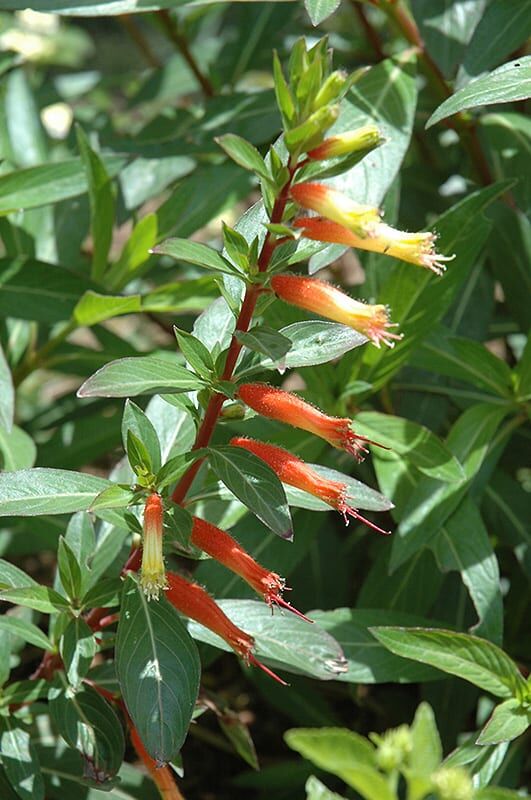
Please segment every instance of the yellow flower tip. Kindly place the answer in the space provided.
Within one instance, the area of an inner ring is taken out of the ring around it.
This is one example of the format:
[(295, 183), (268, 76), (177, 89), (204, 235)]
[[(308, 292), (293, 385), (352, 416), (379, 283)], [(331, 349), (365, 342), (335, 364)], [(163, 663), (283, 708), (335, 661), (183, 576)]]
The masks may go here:
[(151, 572), (142, 567), (141, 578), (141, 587), (148, 600), (159, 600), (160, 591), (169, 589), (163, 565), (163, 569), (162, 573), (158, 571)]
[(291, 196), (297, 204), (341, 225), (357, 234), (361, 239), (371, 235), (372, 228), (380, 222), (380, 211), (375, 207), (358, 204), (345, 195), (319, 183), (301, 183), (292, 187)]
[(422, 232), (410, 233), (397, 230), (381, 222), (373, 230), (373, 241), (381, 253), (390, 255), (428, 269), (438, 275), (444, 274), (446, 267), (445, 263), (454, 259), (456, 255), (444, 256), (436, 252), (435, 245), (437, 237), (433, 232)]
[(373, 149), (383, 142), (383, 138), (378, 128), (374, 125), (367, 125), (357, 129), (340, 134), (332, 136), (326, 139), (317, 147), (308, 152), (308, 156), (314, 160), (322, 160), (349, 155), (349, 154), (363, 150)]

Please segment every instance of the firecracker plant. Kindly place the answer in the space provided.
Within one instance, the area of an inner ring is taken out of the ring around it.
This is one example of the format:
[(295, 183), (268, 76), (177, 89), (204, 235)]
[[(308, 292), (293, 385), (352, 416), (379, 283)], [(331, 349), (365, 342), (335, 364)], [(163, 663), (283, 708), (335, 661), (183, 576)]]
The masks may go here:
[[(129, 741), (165, 800), (181, 797), (174, 769), (193, 717), (208, 705), (208, 690), (200, 690), (201, 667), (196, 640), (236, 653), (244, 670), (258, 668), (289, 692), (290, 672), (342, 681), (350, 666), (339, 643), (290, 599), (281, 568), (267, 567), (246, 547), (245, 534), (228, 532), (241, 519), (277, 534), (284, 549), (309, 532), (290, 509), (335, 510), (362, 535), (383, 534), (382, 545), (391, 549), (394, 529), (392, 501), (371, 484), (370, 459), (380, 457), (380, 472), (391, 463), (398, 443), (387, 431), (384, 415), (356, 417), (356, 405), (338, 405), (339, 417), (306, 400), (303, 385), (290, 382), (296, 369), (326, 363), (340, 371), (343, 358), (368, 364), (376, 387), (416, 342), (411, 317), (401, 302), (399, 317), (388, 297), (363, 294), (336, 286), (323, 253), (353, 251), (379, 254), (382, 274), (399, 260), (430, 299), (444, 308), (459, 282), (460, 255), (446, 231), (403, 232), (387, 222), (382, 207), (342, 180), (357, 164), (366, 163), (369, 186), (372, 160), (389, 140), (377, 122), (348, 127), (343, 117), (349, 92), (363, 92), (363, 69), (350, 75), (334, 68), (327, 39), (311, 44), (298, 38), (285, 66), (275, 53), (272, 78), (283, 130), (264, 156), (248, 140), (228, 131), (216, 139), (220, 152), (257, 178), (262, 196), (233, 227), (222, 223), (223, 252), (186, 237), (142, 238), (143, 257), (170, 269), (174, 262), (205, 270), (219, 294), (189, 332), (175, 325), (176, 351), (108, 359), (78, 388), (78, 399), (126, 398), (122, 426), (125, 455), (108, 477), (47, 467), (2, 473), (2, 512), (10, 517), (76, 513), (59, 543), (57, 576), (53, 588), (41, 585), (6, 561), (0, 573), (1, 600), (51, 617), (47, 634), (27, 616), (5, 616), (0, 630), (45, 649), (42, 659), (27, 678), (5, 685), (0, 696), (2, 779), (18, 797), (44, 800), (43, 779), (36, 769), (28, 776), (19, 759), (37, 760), (27, 731), (45, 707), (65, 743), (80, 754), (79, 781), (112, 792)], [(370, 800), (397, 797), (399, 770), (410, 783), (409, 798), (480, 798), (461, 763), (445, 767), (439, 754), (427, 773), (414, 761), (413, 742), (424, 713), (433, 729), (431, 708), (424, 706), (413, 726), (372, 737), (377, 747), (342, 730), (354, 753), (351, 769), (330, 769)], [(372, 626), (373, 642), (397, 655), (460, 674), (449, 656), (474, 650), (479, 673), (468, 679), (503, 700), (480, 736), (485, 744), (498, 742), (496, 716), (516, 712), (526, 728), (529, 688), (517, 665), (489, 640), (437, 629)], [(202, 580), (200, 568), (206, 558), (249, 586), (256, 599), (244, 601), (238, 614)], [(119, 294), (137, 274), (124, 255), (106, 272), (113, 303), (128, 303), (128, 293)], [(302, 651), (293, 662), (268, 645), (267, 633), (286, 624), (285, 642)], [(183, 418), (189, 430), (176, 454), (159, 440), (158, 413), (178, 443)], [(89, 174), (96, 175), (102, 163), (80, 129), (77, 142)], [(312, 732), (289, 731), (289, 745), (313, 760)], [(306, 458), (290, 449), (289, 430), (307, 433)], [(80, 321), (99, 296), (90, 289), (75, 313)], [(75, 327), (70, 322), (57, 334), (45, 356), (62, 344)], [(102, 182), (90, 197), (93, 216), (105, 201)], [(93, 251), (93, 277), (101, 279), (106, 257)], [(493, 677), (485, 665), (499, 659), (506, 677)], [(146, 412), (128, 398), (153, 395)], [(19, 381), (29, 374), (35, 354), (20, 366)], [(416, 305), (414, 324), (431, 325)], [(268, 440), (268, 423), (287, 435)], [(277, 308), (291, 323), (275, 325)], [(407, 750), (391, 764), (401, 740)], [(208, 331), (223, 328), (228, 335), (208, 337)], [(358, 392), (361, 403), (367, 383), (359, 379)], [(313, 463), (311, 453), (319, 453), (324, 464)], [(372, 770), (373, 790), (364, 780)], [(261, 435), (256, 420), (267, 422)], [(90, 520), (97, 520), (97, 539)]]

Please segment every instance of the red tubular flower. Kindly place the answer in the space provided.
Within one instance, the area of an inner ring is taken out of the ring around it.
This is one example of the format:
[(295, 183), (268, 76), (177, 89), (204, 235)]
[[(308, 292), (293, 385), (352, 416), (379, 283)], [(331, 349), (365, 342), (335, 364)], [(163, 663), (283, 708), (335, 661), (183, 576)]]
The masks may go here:
[(297, 428), (305, 430), (325, 440), (336, 448), (344, 450), (352, 455), (359, 461), (363, 460), (363, 454), (368, 452), (363, 443), (379, 444), (367, 438), (356, 434), (352, 429), (350, 419), (329, 416), (294, 394), (260, 383), (241, 384), (236, 394), (251, 408), (263, 416), (283, 422)]
[(158, 493), (154, 492), (147, 498), (144, 509), (143, 532), (143, 546), (141, 572), (141, 585), (148, 599), (158, 599), (161, 588), (165, 589), (167, 585), (166, 580), (163, 553), (163, 515), (164, 511), (162, 499)]
[(383, 305), (371, 305), (357, 301), (330, 284), (317, 279), (293, 275), (275, 275), (271, 280), (271, 287), (278, 297), (289, 303), (350, 327), (368, 337), (378, 348), (382, 342), (392, 348), (395, 340), (400, 340), (403, 336), (391, 333), (388, 329), (397, 325), (389, 322), (388, 309)]
[(300, 612), (283, 599), (282, 593), (285, 589), (285, 581), (277, 574), (266, 569), (256, 562), (250, 554), (234, 539), (224, 531), (204, 520), (194, 517), (191, 542), (229, 569), (244, 579), (265, 601), (270, 606), (276, 605), (285, 608), (306, 620), (312, 622)]
[(368, 231), (371, 225), (380, 222), (380, 214), (377, 208), (358, 204), (346, 196), (322, 184), (314, 183), (301, 183), (293, 186), (290, 192), (291, 196), (298, 204), (340, 224), (356, 232), (362, 237), (369, 235)]
[(177, 574), (169, 572), (167, 576), (169, 587), (166, 593), (166, 597), (173, 606), (184, 615), (204, 626), (225, 640), (236, 653), (241, 656), (245, 663), (257, 666), (276, 680), (286, 686), (285, 682), (257, 660), (253, 654), (254, 642), (253, 637), (234, 625), (206, 591), (196, 583), (189, 582)]
[(442, 275), (447, 268), (444, 262), (452, 260), (454, 256), (449, 257), (438, 254), (435, 250), (436, 235), (430, 232), (409, 233), (397, 230), (380, 221), (370, 227), (370, 235), (362, 238), (347, 227), (322, 217), (302, 217), (293, 221), (293, 226), (302, 229), (303, 235), (309, 239), (346, 245), (355, 248), (384, 254), (428, 269), (438, 275)]
[(358, 510), (348, 505), (347, 500), (347, 486), (343, 483), (325, 478), (318, 473), (302, 460), (283, 448), (242, 437), (235, 437), (231, 440), (230, 445), (243, 447), (265, 461), (279, 477), (281, 481), (311, 494), (339, 511), (343, 516), (347, 525), (349, 515), (365, 524), (381, 534), (388, 535), (391, 531), (385, 531), (359, 514)]
[(130, 728), (130, 734), (131, 742), (138, 756), (149, 772), (163, 800), (183, 800), (183, 796), (176, 785), (171, 768), (160, 764), (149, 755), (143, 744), (136, 728), (131, 723)]

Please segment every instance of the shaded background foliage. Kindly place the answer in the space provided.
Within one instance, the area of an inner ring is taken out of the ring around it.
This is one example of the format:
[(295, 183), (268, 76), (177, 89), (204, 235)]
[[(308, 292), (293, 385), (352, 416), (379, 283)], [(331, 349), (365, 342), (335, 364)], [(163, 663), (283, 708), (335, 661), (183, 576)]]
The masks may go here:
[[(383, 625), (438, 627), (475, 634), (501, 647), (525, 671), (529, 660), (529, 428), (525, 426), (531, 389), (529, 233), (529, 61), (525, 49), (531, 23), (531, 4), (526, 0), (411, 0), (410, 4), (309, 0), (303, 3), (166, 4), (62, 2), (46, 0), (35, 5), (46, 17), (20, 11), (27, 3), (3, 2), (0, 23), (1, 60), (0, 289), (0, 457), (3, 471), (38, 467), (65, 468), (128, 483), (133, 475), (122, 458), (122, 398), (76, 399), (75, 389), (110, 360), (176, 350), (171, 325), (193, 332), (211, 351), (230, 337), (236, 291), (228, 280), (148, 251), (169, 236), (190, 237), (221, 250), (221, 218), (251, 239), (259, 229), (257, 180), (222, 152), (213, 138), (231, 132), (247, 138), (264, 154), (281, 129), (271, 76), (272, 48), (285, 60), (300, 34), (312, 40), (328, 32), (336, 66), (350, 71), (370, 65), (344, 100), (337, 131), (375, 121), (388, 141), (335, 183), (358, 201), (384, 205), (387, 221), (407, 231), (436, 226), (441, 251), (458, 257), (440, 282), (409, 265), (335, 246), (304, 250), (311, 274), (325, 266), (327, 277), (363, 298), (388, 303), (406, 338), (393, 352), (358, 347), (332, 363), (297, 367), (290, 384), (329, 413), (356, 417), (359, 431), (393, 446), (391, 454), (376, 450), (353, 474), (392, 499), (393, 539), (384, 541), (311, 508), (294, 508), (295, 541), (290, 545), (273, 536), (210, 478), (196, 490), (195, 510), (234, 532), (260, 560), (288, 578), (292, 599), (340, 643), (349, 661), (349, 672), (332, 681), (291, 674), (289, 691), (201, 643), (202, 686), (210, 709), (193, 725), (182, 752), (184, 794), (193, 797), (305, 797), (304, 783), (316, 769), (286, 748), (282, 733), (291, 726), (343, 726), (364, 735), (411, 721), (421, 699), (431, 703), (446, 755), (486, 722), (494, 705), (491, 688), (473, 685), (404, 655), (368, 630)], [(105, 576), (111, 595), (131, 542), (127, 525), (108, 514), (64, 516), (51, 501), (36, 520), (17, 517), (19, 506), (6, 511), (0, 534), (0, 554), (42, 585), (53, 585), (63, 598), (73, 571), (57, 540), (64, 534), (78, 562), (92, 571), (81, 595)], [(100, 797), (99, 789), (79, 787), (80, 761), (72, 746), (61, 685), (48, 706), (40, 702), (23, 722), (19, 753), (33, 740), (27, 763), (43, 767), (28, 795), (12, 775), (6, 742), (18, 737), (3, 726), (1, 787), (6, 796), (37, 797)], [(305, 459), (350, 473), (351, 461), (301, 432), (255, 417), (244, 422), (229, 418), (217, 429), (215, 445), (240, 432), (288, 447)], [(157, 396), (136, 398), (157, 431), (164, 460), (189, 450), (196, 432), (192, 413)], [(514, 789), (526, 785), (525, 737), (485, 748), (468, 759), (477, 774), (488, 763), (482, 781)], [(37, 665), (45, 641), (0, 628), (4, 680), (26, 680)], [(234, 615), (251, 592), (213, 561), (202, 560), (194, 573)], [(270, 661), (297, 664), (288, 644), (301, 634), (291, 619), (274, 616), (278, 647)], [(150, 783), (131, 762), (119, 771), (126, 797), (156, 797)], [(40, 613), (61, 609), (61, 599), (42, 599), (28, 608), (23, 598), (9, 618), (40, 624)], [(278, 330), (306, 317), (278, 302), (263, 310), (263, 323)], [(88, 676), (112, 690), (116, 681), (102, 656)], [(107, 719), (110, 752), (120, 752), (121, 726)], [(8, 563), (0, 575), (2, 589), (21, 580)], [(71, 633), (79, 656), (79, 642), (87, 639), (86, 670), (92, 661), (91, 636)], [(82, 708), (95, 710), (99, 696), (84, 688)], [(74, 683), (87, 673), (76, 663), (68, 677)], [(49, 636), (57, 640), (65, 623), (60, 616)], [(326, 778), (333, 789), (345, 793), (343, 781)], [(4, 688), (2, 709), (16, 702)], [(136, 413), (129, 404), (126, 430)]]

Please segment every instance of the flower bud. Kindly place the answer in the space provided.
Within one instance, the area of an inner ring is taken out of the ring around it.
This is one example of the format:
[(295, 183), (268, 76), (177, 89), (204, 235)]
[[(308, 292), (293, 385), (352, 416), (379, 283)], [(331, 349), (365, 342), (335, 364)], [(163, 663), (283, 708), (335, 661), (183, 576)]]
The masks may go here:
[(166, 596), (169, 601), (178, 611), (207, 628), (222, 638), (247, 664), (251, 663), (257, 666), (283, 684), (285, 682), (258, 661), (253, 654), (254, 638), (235, 625), (231, 621), (205, 590), (197, 584), (188, 581), (176, 574), (168, 572), (168, 588)]
[(236, 394), (251, 408), (261, 415), (309, 432), (323, 439), (336, 448), (344, 450), (352, 455), (359, 461), (363, 460), (363, 454), (368, 452), (363, 443), (367, 442), (378, 444), (362, 436), (356, 435), (351, 426), (351, 420), (347, 418), (340, 418), (329, 416), (294, 394), (260, 383), (241, 384)]
[(351, 131), (329, 137), (322, 142), (319, 146), (308, 152), (308, 156), (312, 159), (317, 160), (322, 160), (349, 155), (356, 152), (373, 149), (380, 145), (383, 141), (383, 138), (375, 125), (370, 124)]
[(413, 748), (413, 744), (411, 732), (407, 724), (400, 727), (386, 731), (383, 735), (371, 734), (370, 737), (377, 746), (375, 757), (377, 766), (382, 770), (386, 772), (391, 772), (402, 768), (407, 767), (409, 758)]
[(249, 451), (266, 462), (278, 476), (281, 481), (311, 494), (337, 510), (342, 514), (347, 525), (349, 515), (365, 524), (380, 533), (386, 535), (391, 533), (380, 528), (365, 518), (354, 508), (347, 504), (347, 485), (339, 481), (324, 478), (310, 466), (287, 450), (279, 447), (243, 437), (234, 437), (229, 444), (239, 446)]
[(472, 800), (474, 793), (474, 789), (472, 781), (466, 770), (461, 767), (443, 767), (434, 772), (431, 777), (434, 789), (439, 800)]
[(317, 109), (331, 102), (335, 102), (341, 95), (348, 80), (348, 76), (346, 72), (337, 70), (331, 73), (326, 79), (322, 85), (315, 98), (312, 106)]
[(408, 233), (397, 230), (381, 222), (371, 227), (370, 235), (362, 238), (347, 228), (335, 222), (319, 217), (303, 217), (293, 221), (293, 226), (301, 229), (304, 237), (314, 240), (342, 244), (359, 249), (380, 253), (426, 268), (438, 275), (442, 275), (446, 269), (445, 262), (453, 260), (454, 256), (443, 256), (435, 251), (436, 236), (431, 232)]
[(383, 305), (372, 305), (357, 301), (332, 285), (317, 279), (291, 275), (275, 275), (271, 281), (271, 287), (278, 297), (289, 303), (350, 327), (366, 336), (379, 348), (381, 342), (392, 348), (395, 340), (400, 340), (403, 336), (389, 332), (389, 328), (397, 326), (389, 322), (388, 308)]
[(282, 593), (285, 588), (285, 580), (278, 575), (266, 569), (256, 562), (250, 554), (234, 539), (227, 533), (206, 521), (194, 516), (191, 539), (192, 543), (245, 580), (265, 601), (270, 606), (281, 606), (306, 619), (308, 619), (283, 599)]
[(147, 498), (144, 509), (143, 532), (143, 545), (141, 571), (141, 586), (148, 599), (158, 599), (160, 590), (167, 588), (163, 552), (163, 504), (161, 496), (155, 492)]
[(380, 220), (380, 211), (376, 208), (358, 204), (345, 195), (319, 183), (298, 183), (291, 188), (291, 196), (298, 204), (342, 225), (350, 230), (354, 231), (362, 238), (369, 235), (371, 226), (377, 224)]
[(339, 114), (339, 106), (327, 106), (314, 112), (307, 120), (296, 127), (286, 131), (284, 135), (285, 144), (287, 148), (291, 153), (300, 150), (305, 151), (310, 148), (317, 146), (323, 139), (327, 131), (334, 123), (337, 119)]

